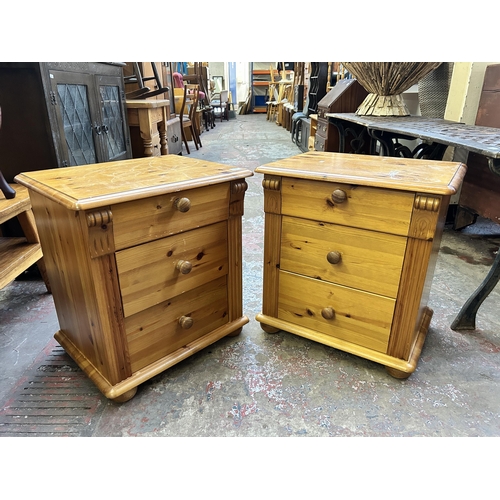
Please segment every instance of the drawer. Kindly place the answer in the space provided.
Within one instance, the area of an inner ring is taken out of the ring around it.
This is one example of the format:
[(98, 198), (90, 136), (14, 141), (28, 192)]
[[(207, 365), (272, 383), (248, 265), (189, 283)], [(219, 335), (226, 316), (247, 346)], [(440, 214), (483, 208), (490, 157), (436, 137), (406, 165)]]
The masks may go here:
[[(149, 241), (228, 219), (229, 203), (229, 183), (220, 183), (220, 184), (181, 191), (115, 205), (111, 207), (113, 218), (113, 230), (116, 250), (118, 250)], [(168, 170), (165, 170), (165, 182), (168, 183)]]
[(394, 190), (353, 185), (282, 177), (282, 214), (327, 222), (407, 236), (413, 208), (414, 193)]
[(177, 155), (182, 153), (181, 127), (179, 118), (175, 117), (167, 121), (167, 136), (168, 154), (172, 154)]
[(323, 121), (319, 121), (318, 123), (318, 127), (317, 129), (320, 134), (321, 135), (325, 137), (326, 137), (328, 129), (328, 123)]
[(124, 314), (125, 318), (138, 312), (218, 278), (228, 273), (227, 220), (215, 224), (158, 240), (117, 252), (116, 257)]
[(131, 368), (133, 373), (222, 326), (228, 322), (228, 302), (226, 276), (192, 290), (125, 319), (125, 325)]
[(284, 321), (306, 328), (380, 352), (386, 353), (390, 333), (395, 303), (393, 299), (297, 275), (280, 270), (279, 277), (278, 318)]
[(158, 132), (157, 132), (152, 135), (152, 156), (161, 156), (160, 136)]
[(406, 237), (321, 222), (284, 216), (282, 226), (280, 269), (382, 295), (395, 298), (397, 294), (406, 246)]
[(314, 149), (317, 151), (325, 151), (326, 138), (322, 137), (320, 134), (316, 134), (314, 140)]

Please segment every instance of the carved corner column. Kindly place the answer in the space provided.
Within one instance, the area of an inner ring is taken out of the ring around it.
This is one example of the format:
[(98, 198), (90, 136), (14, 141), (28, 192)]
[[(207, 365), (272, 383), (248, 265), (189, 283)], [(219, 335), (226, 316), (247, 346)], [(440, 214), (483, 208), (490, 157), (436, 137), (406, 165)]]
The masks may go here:
[[(427, 303), (435, 262), (441, 238), (448, 202), (442, 197), (416, 194), (408, 236), (406, 253), (401, 276), (399, 291), (396, 303), (392, 328), (387, 354), (400, 359), (410, 360), (420, 334), (425, 337), (433, 312), (431, 308), (421, 306)], [(440, 225), (437, 221), (444, 221)], [(425, 323), (425, 328), (421, 327)]]
[(263, 281), (264, 282), (262, 312), (265, 315), (277, 318), (278, 314), (279, 276), (281, 245), (282, 219), (281, 188), (282, 186), (281, 177), (277, 176), (265, 175), (262, 185), (264, 190), (264, 207), (265, 215)]
[[(237, 320), (243, 316), (242, 275), (242, 218), (244, 211), (244, 197), (248, 186), (245, 180), (231, 181), (230, 188), (230, 197), (228, 227), (228, 290), (229, 312), (229, 321)], [(242, 330), (240, 329), (232, 335), (236, 335)]]
[(98, 316), (102, 320), (101, 330), (103, 334), (101, 339), (107, 359), (104, 364), (108, 369), (107, 374), (103, 367), (98, 367), (102, 373), (106, 373), (109, 383), (113, 385), (126, 378), (132, 374), (128, 352), (121, 295), (118, 278), (118, 273), (115, 255), (115, 249), (113, 227), (113, 215), (110, 207), (85, 212), (84, 218), (88, 229), (88, 247), (90, 255), (90, 273), (93, 278), (94, 293), (96, 298), (96, 307), (100, 312)]

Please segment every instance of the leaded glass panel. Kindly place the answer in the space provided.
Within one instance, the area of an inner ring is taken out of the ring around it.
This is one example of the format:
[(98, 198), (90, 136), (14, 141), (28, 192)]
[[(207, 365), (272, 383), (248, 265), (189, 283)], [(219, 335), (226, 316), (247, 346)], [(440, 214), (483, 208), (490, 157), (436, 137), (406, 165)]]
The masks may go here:
[(123, 154), (126, 150), (124, 139), (123, 126), (123, 121), (121, 109), (120, 90), (119, 86), (105, 85), (100, 85), (100, 91), (104, 130), (103, 135), (108, 153), (109, 159), (112, 160)]
[(64, 132), (68, 149), (69, 159), (69, 165), (74, 166), (96, 163), (96, 149), (95, 147), (86, 85), (66, 84), (58, 83), (57, 87), (60, 103)]

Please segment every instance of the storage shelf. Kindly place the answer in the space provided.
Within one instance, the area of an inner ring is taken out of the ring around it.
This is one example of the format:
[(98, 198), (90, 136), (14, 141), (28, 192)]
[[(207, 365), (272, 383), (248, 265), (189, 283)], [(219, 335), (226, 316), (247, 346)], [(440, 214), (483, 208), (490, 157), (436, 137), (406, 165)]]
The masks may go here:
[(40, 244), (36, 243), (28, 243), (26, 238), (0, 237), (0, 262), (2, 263), (0, 267), (0, 289), (4, 287), (11, 282), (18, 276), (43, 257)]
[(31, 204), (27, 188), (14, 183), (9, 185), (16, 191), (16, 196), (11, 199), (4, 199), (0, 191), (0, 224), (16, 217), (18, 217), (25, 235), (21, 237), (17, 236), (0, 236), (0, 289), (6, 286), (10, 283), (18, 276), (34, 264), (37, 263), (48, 290), (50, 293), (50, 285), (46, 276), (45, 266), (43, 260), (43, 253), (38, 239), (38, 235), (31, 209)]

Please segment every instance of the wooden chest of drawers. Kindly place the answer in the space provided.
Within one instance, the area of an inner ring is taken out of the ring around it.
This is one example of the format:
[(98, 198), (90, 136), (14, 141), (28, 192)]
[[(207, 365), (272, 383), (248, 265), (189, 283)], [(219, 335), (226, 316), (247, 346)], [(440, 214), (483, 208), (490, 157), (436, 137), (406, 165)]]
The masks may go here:
[(139, 384), (225, 336), (238, 334), (249, 319), (242, 314), (241, 222), (246, 184), (244, 178), (253, 175), (249, 170), (198, 160), (169, 155), (165, 156), (26, 173), (17, 176), (15, 180), (29, 189), (60, 326), (55, 338), (108, 398), (122, 402), (134, 396)]
[(405, 379), (415, 370), (432, 315), (427, 303), (435, 262), (450, 196), (456, 192), (465, 174), (465, 165), (457, 163), (320, 152), (313, 151), (258, 167), (255, 172), (263, 174), (265, 221), (263, 307), (257, 318), (265, 331), (275, 332), (281, 329), (366, 358), (385, 365), (390, 375)]

